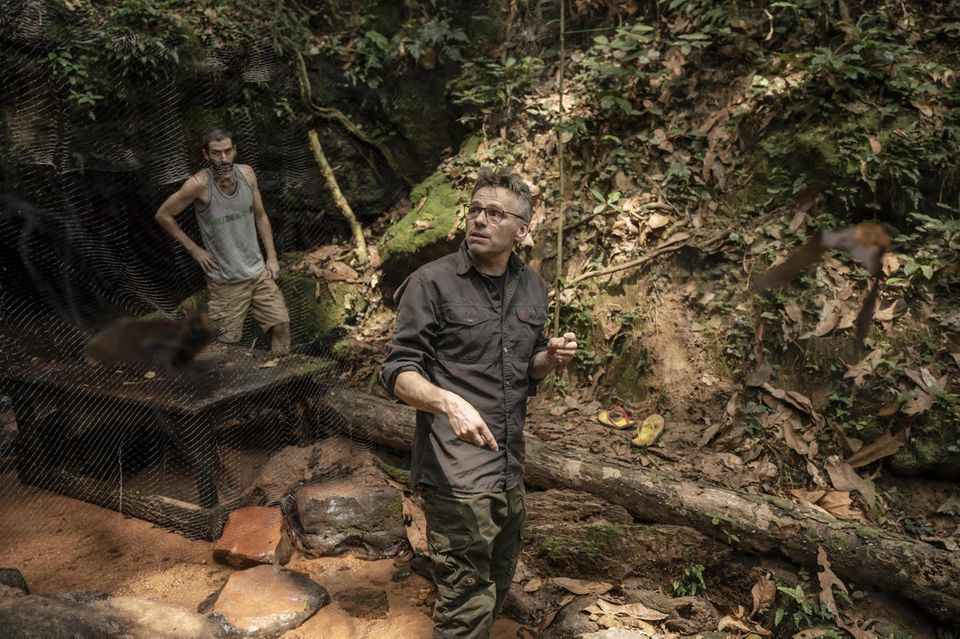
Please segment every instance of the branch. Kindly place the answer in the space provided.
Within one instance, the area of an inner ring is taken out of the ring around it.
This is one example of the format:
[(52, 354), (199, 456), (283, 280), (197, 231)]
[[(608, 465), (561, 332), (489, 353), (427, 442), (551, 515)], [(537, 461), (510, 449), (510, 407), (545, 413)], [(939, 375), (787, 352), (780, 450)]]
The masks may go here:
[(411, 187), (416, 183), (400, 169), (399, 165), (388, 148), (372, 138), (363, 131), (338, 109), (320, 106), (313, 101), (312, 90), (303, 56), (290, 40), (285, 42), (291, 47), (295, 59), (301, 100), (305, 107), (316, 115), (330, 121), (335, 121), (342, 125), (351, 135), (377, 149), (385, 159), (392, 170)]
[(367, 250), (362, 228), (345, 197), (340, 189), (333, 171), (326, 158), (316, 131), (311, 128), (308, 133), (309, 142), (314, 158), (322, 172), (335, 202), (349, 223), (356, 246), (357, 256), (361, 264), (366, 265), (368, 258)]

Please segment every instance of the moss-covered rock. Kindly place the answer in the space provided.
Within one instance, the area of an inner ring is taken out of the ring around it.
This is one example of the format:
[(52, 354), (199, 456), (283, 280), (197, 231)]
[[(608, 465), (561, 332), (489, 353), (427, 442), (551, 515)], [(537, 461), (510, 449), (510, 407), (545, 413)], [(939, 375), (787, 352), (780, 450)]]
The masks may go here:
[[(365, 309), (368, 299), (356, 285), (344, 282), (319, 283), (311, 277), (282, 272), (277, 282), (286, 302), (291, 319), (292, 344), (294, 348), (322, 343), (335, 338), (348, 320)], [(207, 289), (203, 289), (181, 302), (175, 311), (175, 315), (208, 312), (209, 293)], [(256, 329), (251, 316), (248, 312), (244, 330), (244, 341), (251, 339)]]
[(931, 477), (939, 477), (956, 480), (960, 478), (960, 426), (952, 418), (933, 413), (924, 424), (914, 428), (908, 444), (890, 458), (890, 467), (896, 473), (904, 475), (913, 475)]
[(437, 171), (412, 191), (411, 200), (414, 204), (413, 209), (384, 233), (377, 246), (382, 262), (382, 274), (381, 288), (385, 300), (391, 300), (393, 293), (408, 275), (421, 266), (454, 250), (463, 237), (458, 231), (453, 240), (447, 239), (457, 223), (457, 210), (460, 203), (460, 193), (441, 171)]

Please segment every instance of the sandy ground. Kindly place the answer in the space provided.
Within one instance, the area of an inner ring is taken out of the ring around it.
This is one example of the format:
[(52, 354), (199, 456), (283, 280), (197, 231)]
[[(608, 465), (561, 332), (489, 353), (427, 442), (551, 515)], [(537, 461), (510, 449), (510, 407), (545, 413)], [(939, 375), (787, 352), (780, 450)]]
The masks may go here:
[[(212, 543), (191, 540), (142, 521), (74, 499), (67, 498), (20, 484), (13, 472), (0, 474), (0, 567), (18, 567), (34, 594), (91, 590), (142, 597), (195, 610), (198, 604), (226, 580), (232, 569), (212, 562)], [(327, 589), (334, 600), (300, 627), (283, 634), (284, 639), (342, 638), (411, 639), (431, 636), (431, 624), (427, 608), (417, 604), (419, 592), (430, 584), (416, 574), (401, 582), (391, 581), (395, 569), (391, 560), (370, 561), (354, 558), (305, 559), (296, 555), (287, 567), (304, 572)], [(365, 617), (351, 616), (337, 599), (359, 588), (386, 591), (389, 610), (360, 613)], [(494, 628), (493, 639), (515, 638), (520, 626), (511, 620), (500, 619)]]

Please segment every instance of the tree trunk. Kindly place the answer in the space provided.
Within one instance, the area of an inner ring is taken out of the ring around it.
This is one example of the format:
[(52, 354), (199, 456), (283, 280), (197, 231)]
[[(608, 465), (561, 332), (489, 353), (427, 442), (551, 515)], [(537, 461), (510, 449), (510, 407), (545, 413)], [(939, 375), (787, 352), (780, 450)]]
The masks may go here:
[[(779, 552), (800, 564), (816, 570), (818, 547), (824, 548), (835, 572), (850, 581), (879, 588), (915, 603), (939, 620), (952, 621), (960, 618), (960, 553), (951, 553), (922, 542), (866, 524), (839, 520), (827, 514), (777, 496), (748, 494), (671, 477), (662, 471), (629, 465), (581, 450), (570, 450), (526, 435), (525, 481), (542, 488), (568, 488), (588, 492), (626, 508), (639, 520), (689, 526), (740, 550), (759, 553)], [(353, 390), (339, 389), (325, 395), (324, 404), (337, 424), (345, 425), (348, 436), (401, 450), (409, 450), (414, 437), (415, 413), (412, 409)]]

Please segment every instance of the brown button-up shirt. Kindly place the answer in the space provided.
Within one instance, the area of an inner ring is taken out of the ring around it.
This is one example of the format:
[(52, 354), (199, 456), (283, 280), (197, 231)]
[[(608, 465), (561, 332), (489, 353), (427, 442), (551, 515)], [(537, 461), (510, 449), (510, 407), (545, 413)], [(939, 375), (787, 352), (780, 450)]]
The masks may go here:
[(535, 353), (546, 350), (547, 341), (542, 330), (547, 318), (547, 290), (540, 276), (512, 254), (508, 264), (508, 279), (502, 300), (494, 282), (475, 268), (464, 243), (458, 251), (421, 267), (406, 280), (395, 295), (398, 307), (395, 329), (381, 373), (381, 380), (391, 395), (399, 372), (414, 370), (439, 387), (459, 395), (477, 410), (498, 442), (498, 452), (462, 441), (453, 432), (446, 417), (418, 410), (412, 461), (412, 483), (423, 484), (466, 492), (493, 492), (511, 490), (522, 478), (524, 454), (523, 427), (528, 396), (537, 383), (529, 378), (528, 369)]

